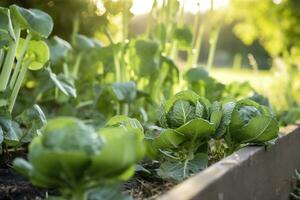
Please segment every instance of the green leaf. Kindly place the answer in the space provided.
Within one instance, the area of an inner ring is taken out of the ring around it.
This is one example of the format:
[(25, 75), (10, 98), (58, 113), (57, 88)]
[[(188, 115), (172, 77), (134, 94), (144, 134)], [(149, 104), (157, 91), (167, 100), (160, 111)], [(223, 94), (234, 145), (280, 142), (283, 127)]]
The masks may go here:
[(7, 45), (9, 40), (13, 39), (14, 41), (16, 40), (14, 30), (13, 28), (9, 9), (1, 7), (0, 8), (0, 39), (1, 43), (0, 48), (5, 45)]
[(136, 86), (135, 82), (131, 81), (127, 82), (125, 82), (113, 83), (111, 87), (116, 100), (119, 101), (129, 103), (135, 100), (137, 93)]
[(50, 61), (55, 65), (57, 64), (65, 58), (72, 47), (71, 46), (68, 42), (56, 36), (53, 37), (47, 41), (48, 45), (50, 49)]
[(34, 137), (39, 135), (41, 134), (41, 130), (46, 124), (46, 118), (43, 112), (39, 106), (37, 105), (35, 105), (28, 109), (27, 109), (17, 116), (15, 120), (20, 124), (21, 124), (25, 127), (23, 130), (23, 135), (21, 139), (21, 142), (30, 142)]
[(126, 129), (124, 130), (137, 129), (139, 131), (140, 131), (142, 138), (144, 137), (144, 133), (143, 135), (144, 130), (142, 126), (138, 120), (133, 118), (130, 118), (124, 115), (118, 115), (113, 117), (106, 123), (105, 127), (120, 127)]
[(200, 80), (202, 80), (210, 76), (209, 75), (209, 74), (207, 70), (203, 67), (197, 67), (195, 68), (189, 69), (184, 75), (184, 79), (190, 83), (196, 82)]
[(249, 143), (247, 142), (254, 143), (261, 143), (266, 142), (275, 138), (278, 136), (279, 127), (277, 121), (273, 118), (265, 116), (258, 116), (256, 117), (251, 119), (248, 124), (247, 124), (243, 127), (241, 129), (235, 130), (231, 130), (231, 137), (235, 142), (242, 143)]
[(211, 106), (210, 111), (211, 109), (210, 114), (211, 112), (210, 121), (210, 122), (214, 124), (216, 130), (217, 130), (219, 126), (221, 123), (221, 122), (223, 115), (222, 106), (220, 102), (214, 102)]
[[(4, 134), (1, 126), (0, 128), (0, 144), (2, 144), (2, 143), (4, 140)], [(2, 145), (0, 145), (0, 146), (1, 146)]]
[(190, 102), (183, 100), (179, 100), (174, 103), (173, 107), (167, 115), (168, 123), (171, 128), (178, 127), (179, 127), (184, 124), (193, 119), (196, 118), (195, 112), (195, 108)]
[(213, 134), (215, 130), (215, 128), (214, 124), (209, 122), (209, 121), (199, 118), (200, 119), (194, 119), (190, 121), (182, 126), (176, 129), (176, 131), (180, 133), (186, 137), (191, 138), (204, 138), (209, 136)]
[(139, 66), (136, 70), (139, 75), (142, 76), (149, 76), (153, 74), (158, 71), (159, 67), (158, 64), (157, 56), (159, 47), (157, 43), (153, 41), (143, 40), (137, 40), (135, 43), (135, 50), (137, 57), (137, 65)]
[(154, 141), (153, 145), (157, 148), (171, 148), (169, 149), (175, 148), (179, 148), (177, 147), (187, 139), (181, 134), (177, 132), (173, 129), (166, 129), (162, 131), (157, 138), (154, 139)]
[(162, 177), (163, 178), (173, 179), (177, 181), (181, 181), (193, 175), (206, 168), (208, 164), (208, 158), (207, 154), (203, 153), (199, 153), (195, 155), (195, 156), (192, 160), (176, 161), (167, 161), (163, 162), (158, 170), (158, 175)]
[(95, 40), (89, 38), (83, 35), (77, 34), (75, 38), (75, 48), (76, 50), (81, 52), (85, 52), (95, 47), (96, 45)]
[(48, 121), (46, 126), (43, 132), (42, 142), (45, 147), (51, 150), (68, 151), (82, 151), (88, 154), (97, 154), (101, 148), (102, 144), (101, 138), (97, 135), (93, 129), (82, 122), (81, 121), (71, 117), (57, 117), (59, 118), (52, 119)]
[(174, 30), (174, 34), (173, 36), (176, 41), (177, 41), (180, 48), (191, 48), (192, 46), (193, 39), (193, 35), (191, 30), (190, 27), (186, 26), (182, 27), (178, 27)]
[[(133, 165), (144, 157), (145, 151), (145, 147), (143, 141), (138, 130), (134, 129), (127, 130), (127, 131), (122, 128), (116, 127), (112, 128), (107, 128), (99, 129), (98, 134), (105, 142), (100, 154), (92, 157), (92, 164), (88, 170), (88, 174), (95, 174), (95, 177), (99, 176), (104, 177), (113, 177), (117, 178), (124, 173), (124, 171), (130, 170), (130, 175), (133, 175), (135, 167), (131, 165)], [(129, 178), (128, 174), (126, 178)]]
[(123, 193), (122, 190), (121, 186), (117, 185), (102, 185), (99, 187), (91, 189), (88, 193), (88, 200), (132, 200), (132, 198), (130, 196)]
[(22, 136), (22, 131), (17, 123), (6, 117), (0, 116), (0, 126), (3, 132), (4, 138), (4, 140), (9, 146), (13, 146), (17, 144)]
[(31, 164), (29, 162), (22, 158), (17, 158), (13, 160), (13, 168), (18, 172), (24, 176), (26, 177), (30, 177), (33, 173), (33, 168)]
[[(43, 41), (38, 41), (30, 40), (28, 46), (23, 62), (30, 61), (30, 64), (28, 68), (31, 70), (38, 70), (40, 69), (49, 61), (50, 57), (50, 52), (47, 43)], [(20, 38), (18, 47), (17, 52), (17, 59), (19, 59), (25, 40), (21, 38)]]
[(67, 79), (64, 75), (60, 74), (61, 75), (57, 75), (53, 73), (49, 67), (47, 69), (46, 67), (46, 72), (47, 72), (50, 78), (50, 79), (58, 89), (66, 95), (68, 96), (75, 97), (77, 96), (76, 92), (76, 88), (74, 86), (71, 82), (71, 81)]
[(20, 7), (16, 5), (11, 5), (10, 8), (11, 13), (13, 20), (19, 24), (23, 29), (28, 29), (30, 33), (34, 36), (45, 38), (46, 38), (51, 34), (53, 27), (53, 22), (51, 17), (46, 13), (42, 11), (35, 9), (27, 9)]

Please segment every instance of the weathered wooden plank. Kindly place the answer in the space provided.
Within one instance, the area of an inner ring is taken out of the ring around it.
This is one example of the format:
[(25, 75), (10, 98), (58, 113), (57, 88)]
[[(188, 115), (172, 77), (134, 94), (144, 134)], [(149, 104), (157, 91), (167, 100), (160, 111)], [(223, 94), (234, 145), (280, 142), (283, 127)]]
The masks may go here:
[(190, 199), (213, 200), (283, 200), (288, 199), (289, 194), (294, 183), (293, 177), (295, 169), (300, 169), (300, 124), (281, 129), (281, 136), (275, 144), (266, 150), (264, 147), (247, 147), (240, 150), (187, 180), (175, 187), (159, 199), (163, 200), (185, 200)]

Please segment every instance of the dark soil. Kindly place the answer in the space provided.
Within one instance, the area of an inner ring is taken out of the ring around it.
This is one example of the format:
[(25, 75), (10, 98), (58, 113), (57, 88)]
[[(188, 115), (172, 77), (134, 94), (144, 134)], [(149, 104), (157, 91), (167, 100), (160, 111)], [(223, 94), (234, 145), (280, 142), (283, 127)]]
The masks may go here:
[(16, 151), (8, 151), (3, 155), (1, 155), (0, 164), (0, 200), (33, 200), (44, 199), (48, 195), (54, 195), (58, 193), (51, 190), (37, 188), (32, 185), (29, 180), (23, 177), (17, 173), (11, 168), (14, 158), (19, 157), (26, 157), (26, 149), (20, 149)]
[(176, 185), (176, 183), (170, 181), (166, 181), (159, 178), (154, 177), (146, 179), (140, 177), (136, 177), (131, 180), (132, 181), (127, 182), (124, 186), (127, 193), (136, 200), (153, 200), (155, 199)]
[[(0, 169), (0, 200), (25, 200), (40, 199), (45, 198), (48, 192), (47, 190), (33, 187), (30, 182), (21, 176), (19, 175), (11, 169)], [(54, 192), (53, 191), (48, 193), (50, 194)]]

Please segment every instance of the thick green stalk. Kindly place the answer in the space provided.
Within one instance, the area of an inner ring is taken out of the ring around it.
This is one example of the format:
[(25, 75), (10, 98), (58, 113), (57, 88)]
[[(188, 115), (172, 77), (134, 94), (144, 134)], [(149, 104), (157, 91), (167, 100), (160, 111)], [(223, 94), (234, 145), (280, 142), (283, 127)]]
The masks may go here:
[(18, 95), (19, 91), (21, 87), (27, 71), (29, 65), (31, 61), (28, 61), (22, 65), (21, 70), (19, 74), (16, 82), (13, 88), (12, 93), (9, 100), (9, 108), (8, 108), (10, 113), (12, 112)]
[(3, 61), (4, 61), (5, 53), (3, 49), (0, 49), (0, 70), (1, 72)]
[(78, 74), (82, 58), (82, 53), (80, 53), (77, 57), (75, 61), (75, 62), (72, 74), (75, 79), (79, 78), (78, 77)]
[(11, 40), (9, 44), (9, 48), (6, 56), (2, 70), (0, 76), (0, 91), (2, 91), (6, 90), (11, 73), (11, 72), (13, 68), (15, 58), (18, 45), (20, 36), (20, 29), (17, 25), (15, 28), (16, 41)]
[(25, 55), (26, 51), (28, 47), (29, 42), (31, 39), (31, 35), (28, 33), (22, 48), (20, 53), (19, 58), (16, 65), (12, 76), (9, 83), (9, 87), (12, 89), (13, 88), (16, 81), (18, 75), (20, 71), (21, 65), (23, 61), (23, 59)]
[(160, 71), (159, 75), (153, 85), (152, 89), (151, 96), (154, 100), (158, 102), (160, 101), (159, 97), (160, 91), (162, 88), (163, 83), (165, 79), (168, 74), (169, 68), (167, 67), (162, 66), (162, 67)]
[(220, 29), (218, 28), (215, 30), (214, 30), (213, 34), (210, 39), (210, 46), (208, 58), (207, 65), (207, 69), (210, 70), (212, 68), (213, 62), (215, 55), (215, 54), (217, 43), (218, 38)]
[(86, 192), (83, 190), (79, 188), (80, 189), (76, 189), (76, 190), (72, 192), (72, 200), (86, 200), (87, 198)]
[(204, 25), (201, 25), (199, 29), (199, 31), (197, 37), (195, 41), (195, 45), (193, 49), (191, 50), (193, 51), (192, 54), (192, 58), (191, 63), (192, 61), (192, 66), (195, 66), (198, 62), (201, 52), (201, 47), (204, 33), (205, 27)]
[(125, 56), (126, 52), (126, 45), (128, 37), (128, 26), (129, 20), (128, 11), (127, 6), (128, 8), (128, 0), (124, 0), (124, 10), (122, 13), (122, 46), (120, 52), (120, 61), (119, 59), (120, 67), (120, 78), (122, 82), (126, 81), (127, 77), (126, 70)]

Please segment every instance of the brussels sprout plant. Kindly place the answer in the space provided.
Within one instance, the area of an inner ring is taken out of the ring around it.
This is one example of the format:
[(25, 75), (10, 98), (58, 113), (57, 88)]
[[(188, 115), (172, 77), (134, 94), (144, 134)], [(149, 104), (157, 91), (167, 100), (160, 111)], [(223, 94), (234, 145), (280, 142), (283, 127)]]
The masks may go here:
[[(184, 91), (178, 93), (173, 97), (168, 100), (161, 106), (160, 113), (160, 120), (159, 122), (163, 129), (162, 130), (157, 137), (154, 137), (151, 145), (152, 152), (157, 152), (164, 162), (162, 163), (158, 172), (162, 177), (169, 177), (177, 180), (181, 180), (207, 166), (208, 159), (207, 155), (208, 149), (207, 143), (209, 139), (214, 133), (216, 128), (220, 122), (222, 116), (222, 112), (215, 111), (211, 112), (211, 105), (209, 101), (199, 96), (195, 93), (191, 91)], [(218, 112), (218, 117), (216, 114)]]
[(143, 132), (138, 123), (134, 121), (135, 125), (131, 124), (130, 119), (125, 117), (112, 119), (106, 127), (96, 131), (79, 120), (71, 117), (60, 117), (48, 121), (42, 135), (35, 138), (30, 145), (29, 150), (28, 161), (18, 158), (14, 161), (14, 168), (19, 172), (30, 179), (33, 184), (40, 187), (55, 188), (59, 188), (63, 196), (76, 200), (83, 200), (87, 198), (88, 191), (93, 188), (108, 184), (116, 184), (131, 177), (134, 171), (136, 162), (143, 158), (144, 151), (143, 140)]

